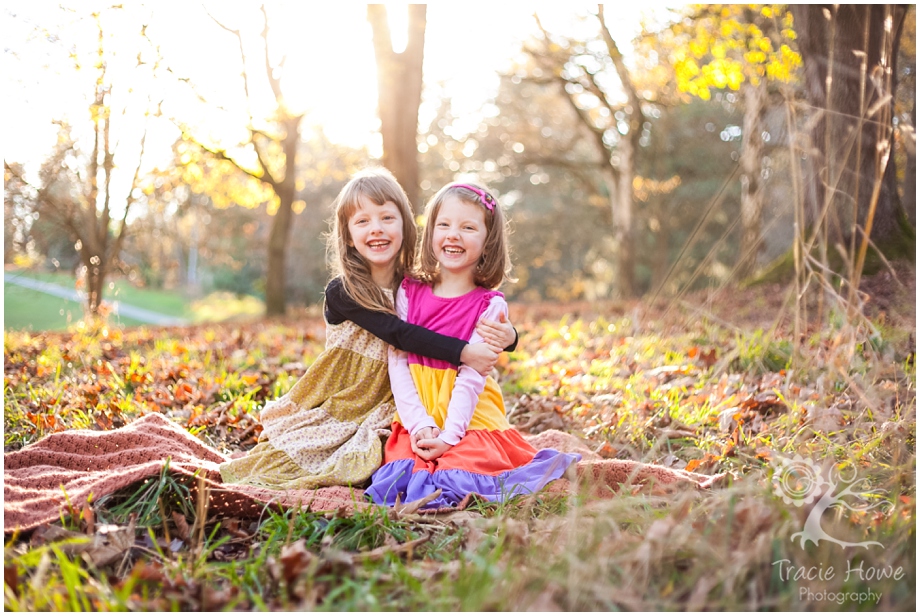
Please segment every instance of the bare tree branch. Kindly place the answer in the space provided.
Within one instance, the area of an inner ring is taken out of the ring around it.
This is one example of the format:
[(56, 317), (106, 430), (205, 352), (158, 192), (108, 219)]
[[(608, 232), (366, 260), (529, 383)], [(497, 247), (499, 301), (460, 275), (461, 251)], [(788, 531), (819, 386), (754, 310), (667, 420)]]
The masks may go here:
[(626, 66), (622, 55), (606, 24), (604, 14), (604, 4), (598, 4), (598, 12), (597, 17), (600, 24), (603, 37), (607, 46), (608, 52), (613, 62), (622, 85), (630, 104), (633, 108), (633, 112), (629, 115), (631, 120), (630, 125), (640, 129), (645, 118), (637, 91)]
[[(268, 183), (274, 187), (276, 183), (272, 177), (266, 173), (260, 174), (258, 172), (248, 169), (228, 154), (225, 149), (214, 148), (192, 138), (186, 131), (186, 136), (197, 144), (201, 148), (223, 160), (230, 162), (242, 172), (260, 181)], [(263, 166), (263, 172), (265, 171)]]
[(281, 79), (280, 74), (276, 74), (276, 70), (280, 73), (286, 59), (284, 55), (276, 68), (271, 66), (268, 42), (269, 23), (266, 9), (263, 3), (261, 10), (263, 17), (263, 29), (261, 34), (263, 45), (264, 63), (268, 80), (276, 101), (280, 107), (286, 109), (283, 94), (281, 88)]

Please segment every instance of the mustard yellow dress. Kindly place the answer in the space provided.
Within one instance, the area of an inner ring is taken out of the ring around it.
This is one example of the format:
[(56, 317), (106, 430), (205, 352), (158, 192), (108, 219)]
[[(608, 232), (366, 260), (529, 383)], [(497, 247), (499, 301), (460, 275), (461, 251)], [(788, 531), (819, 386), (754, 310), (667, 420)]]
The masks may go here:
[(224, 483), (245, 484), (273, 489), (313, 489), (325, 486), (363, 484), (380, 465), (382, 458), (382, 440), (389, 435), (395, 409), (388, 378), (387, 343), (349, 320), (338, 324), (327, 323), (326, 349), (287, 394), (266, 404), (260, 415), (263, 431), (260, 443), (244, 457), (224, 463), (219, 467)]

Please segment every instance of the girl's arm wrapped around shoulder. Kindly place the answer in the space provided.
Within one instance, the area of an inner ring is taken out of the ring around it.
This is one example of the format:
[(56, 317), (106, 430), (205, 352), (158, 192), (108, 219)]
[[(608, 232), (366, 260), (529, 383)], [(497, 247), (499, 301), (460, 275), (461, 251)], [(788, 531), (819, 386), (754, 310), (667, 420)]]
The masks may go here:
[(347, 294), (340, 278), (335, 278), (326, 286), (324, 315), (329, 323), (336, 324), (349, 320), (396, 348), (419, 355), (448, 362), (457, 365), (461, 364), (461, 355), (468, 341), (439, 334), (419, 326), (408, 323), (396, 315), (367, 309), (360, 306)]

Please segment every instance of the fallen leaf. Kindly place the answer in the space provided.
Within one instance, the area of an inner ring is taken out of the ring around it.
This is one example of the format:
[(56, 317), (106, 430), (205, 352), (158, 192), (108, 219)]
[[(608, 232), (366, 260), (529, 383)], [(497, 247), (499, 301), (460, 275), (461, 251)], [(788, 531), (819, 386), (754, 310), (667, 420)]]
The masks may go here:
[(182, 513), (174, 511), (172, 514), (172, 518), (175, 525), (178, 537), (186, 541), (188, 541), (190, 537), (190, 528), (185, 517)]
[(5, 584), (13, 593), (17, 598), (19, 595), (19, 578), (18, 567), (15, 565), (10, 566), (4, 565), (4, 578)]
[(91, 535), (95, 533), (95, 517), (92, 509), (87, 502), (85, 503), (81, 513), (81, 528), (86, 534)]
[(315, 558), (313, 554), (308, 551), (305, 546), (305, 540), (301, 538), (292, 544), (283, 546), (280, 555), (280, 561), (282, 565), (282, 576), (290, 591), (300, 574), (308, 568)]
[(223, 521), (222, 524), (223, 528), (232, 536), (239, 539), (248, 539), (251, 535), (240, 528), (240, 520), (237, 518), (230, 518)]
[(701, 353), (700, 358), (701, 363), (708, 368), (713, 366), (717, 360), (717, 349), (713, 348), (708, 351)]
[(397, 519), (402, 516), (416, 513), (420, 509), (432, 501), (438, 498), (443, 491), (439, 488), (434, 492), (419, 499), (405, 504), (401, 504), (397, 501), (396, 505), (388, 511), (391, 519)]
[(103, 566), (118, 559), (135, 545), (135, 520), (133, 516), (126, 528), (113, 525), (107, 525), (99, 527), (91, 542), (84, 553), (84, 557), (97, 566)]

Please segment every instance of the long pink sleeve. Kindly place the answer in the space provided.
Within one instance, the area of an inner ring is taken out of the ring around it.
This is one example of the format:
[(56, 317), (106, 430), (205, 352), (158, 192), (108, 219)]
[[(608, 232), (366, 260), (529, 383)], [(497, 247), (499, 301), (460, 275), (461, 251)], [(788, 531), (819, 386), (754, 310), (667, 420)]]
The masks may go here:
[[(408, 365), (407, 354), (391, 346), (388, 352), (388, 369), (391, 388), (401, 422), (411, 436), (419, 430), (426, 427), (437, 427), (436, 422), (427, 412), (421, 402)], [(400, 285), (395, 298), (395, 306), (397, 314), (401, 319), (405, 320), (408, 312), (408, 300), (404, 289)]]
[[(464, 365), (460, 367), (452, 392), (444, 428), (440, 435), (441, 440), (451, 445), (456, 445), (465, 434), (468, 428), (478, 402), (479, 395), (483, 392), (487, 377)], [(508, 307), (503, 297), (495, 296), (490, 300), (490, 304), (483, 313), (481, 317), (498, 321), (500, 314), (508, 315)], [(485, 341), (474, 329), (470, 339), (471, 344)]]

